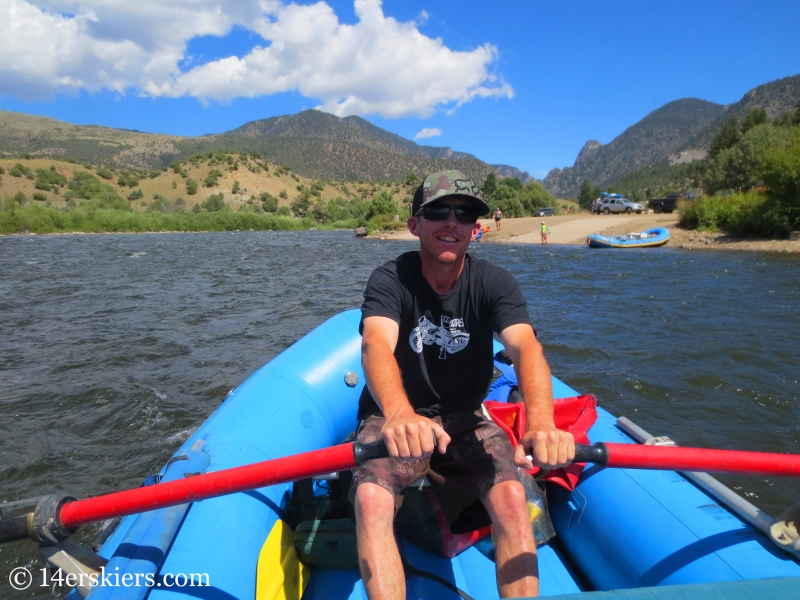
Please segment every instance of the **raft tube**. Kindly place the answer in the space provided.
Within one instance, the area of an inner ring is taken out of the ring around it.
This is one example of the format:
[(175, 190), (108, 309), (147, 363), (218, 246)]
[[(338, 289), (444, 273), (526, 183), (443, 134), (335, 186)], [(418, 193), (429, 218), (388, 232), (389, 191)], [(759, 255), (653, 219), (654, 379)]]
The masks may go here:
[[(721, 581), (727, 586), (749, 586), (748, 580), (778, 578), (770, 589), (800, 589), (800, 565), (776, 547), (766, 537), (737, 518), (677, 473), (588, 467), (573, 493), (554, 487), (551, 491), (551, 515), (558, 536), (538, 550), (541, 596), (575, 595), (586, 591), (697, 584), (704, 595)], [(358, 571), (321, 569), (300, 564), (294, 552), (292, 530), (284, 524), (292, 486), (283, 484), (189, 504), (178, 525), (166, 515), (134, 515), (124, 518), (100, 550), (119, 574), (157, 573), (154, 586), (123, 586), (94, 588), (89, 599), (186, 600), (200, 598), (223, 600), (258, 598), (353, 599), (366, 597)], [(341, 443), (354, 428), (359, 395), (364, 384), (360, 358), (359, 311), (350, 310), (331, 318), (249, 377), (174, 454), (194, 456), (210, 472)], [(445, 579), (477, 600), (498, 598), (493, 562), (475, 546), (450, 559), (429, 554), (400, 537), (400, 552), (407, 563)], [(458, 599), (454, 592), (429, 578), (413, 577), (407, 580), (408, 599)], [(634, 443), (615, 426), (615, 417), (598, 407), (598, 420), (588, 433), (591, 441)], [(206, 575), (205, 586), (163, 587), (175, 575)], [(553, 377), (554, 397), (572, 397), (579, 393)], [(513, 377), (513, 369), (496, 361), (496, 366)]]
[(606, 236), (599, 234), (590, 234), (587, 238), (587, 245), (592, 248), (635, 248), (656, 247), (665, 245), (670, 240), (670, 234), (667, 228), (655, 228), (639, 233), (633, 233), (626, 236)]

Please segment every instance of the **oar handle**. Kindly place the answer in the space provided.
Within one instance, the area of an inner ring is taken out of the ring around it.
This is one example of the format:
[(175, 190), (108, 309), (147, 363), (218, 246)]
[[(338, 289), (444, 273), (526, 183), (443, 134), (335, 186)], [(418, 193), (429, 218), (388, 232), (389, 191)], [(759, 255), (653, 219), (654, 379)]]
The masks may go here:
[(608, 447), (601, 442), (590, 445), (575, 444), (575, 456), (572, 462), (577, 463), (594, 463), (603, 466), (607, 465), (609, 460), (609, 454)]
[(384, 441), (382, 439), (377, 441), (368, 443), (363, 443), (353, 442), (353, 453), (356, 465), (361, 466), (369, 460), (389, 457), (389, 452)]

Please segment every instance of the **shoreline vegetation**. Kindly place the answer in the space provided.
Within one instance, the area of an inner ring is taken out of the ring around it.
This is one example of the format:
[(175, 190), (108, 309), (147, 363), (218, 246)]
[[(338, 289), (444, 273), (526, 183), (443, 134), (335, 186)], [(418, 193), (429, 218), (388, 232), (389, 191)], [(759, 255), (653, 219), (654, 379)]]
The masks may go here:
[[(221, 151), (196, 155), (154, 171), (140, 171), (104, 165), (81, 164), (69, 159), (54, 160), (28, 156), (17, 159), (0, 158), (0, 234), (29, 233), (134, 233), (138, 232), (333, 229), (366, 228), (368, 232), (405, 229), (414, 192), (422, 180), (413, 172), (401, 181), (316, 181), (297, 175), (289, 165), (275, 165), (254, 152)], [(515, 178), (499, 178), (492, 172), (483, 183), (484, 192), (509, 217), (531, 215), (537, 208), (552, 207), (557, 214), (577, 207), (575, 202), (558, 200), (538, 182), (523, 184)]]

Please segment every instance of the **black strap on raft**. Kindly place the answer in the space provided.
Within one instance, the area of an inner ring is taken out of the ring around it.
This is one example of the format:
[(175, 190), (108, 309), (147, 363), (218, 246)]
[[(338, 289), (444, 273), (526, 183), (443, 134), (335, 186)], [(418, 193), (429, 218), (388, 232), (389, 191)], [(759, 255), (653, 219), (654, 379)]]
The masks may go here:
[(302, 514), (304, 520), (313, 520), (316, 515), (316, 500), (313, 488), (313, 481), (310, 479), (299, 480), (294, 482), (291, 503), (296, 506), (300, 506)]
[(450, 582), (439, 576), (433, 573), (421, 570), (407, 563), (401, 557), (405, 578), (408, 579), (414, 576), (426, 577), (446, 587), (455, 593), (464, 600), (475, 600), (465, 592)]

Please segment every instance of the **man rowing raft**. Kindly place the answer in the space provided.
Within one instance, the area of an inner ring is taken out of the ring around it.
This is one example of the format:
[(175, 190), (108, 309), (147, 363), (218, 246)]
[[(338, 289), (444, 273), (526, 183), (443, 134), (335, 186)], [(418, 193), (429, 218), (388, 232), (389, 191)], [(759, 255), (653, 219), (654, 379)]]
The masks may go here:
[[(405, 579), (392, 525), (405, 488), (426, 474), (450, 525), (463, 510), (480, 498), (491, 519), (496, 556), (497, 583), (501, 598), (538, 595), (538, 570), (535, 544), (517, 467), (533, 468), (526, 455), (532, 455), (534, 464), (551, 469), (567, 465), (575, 455), (572, 435), (554, 427), (550, 371), (529, 319), (527, 304), (518, 283), (508, 271), (466, 254), (471, 239), (478, 233), (477, 217), (490, 211), (476, 184), (457, 170), (447, 170), (427, 176), (414, 195), (408, 228), (420, 241), (419, 250), (406, 253), (374, 270), (368, 282), (361, 314), (362, 361), (367, 382), (359, 402), (357, 439), (364, 444), (384, 437), (391, 458), (371, 460), (355, 472), (351, 493), (356, 513), (360, 571), (369, 598), (405, 598)], [(505, 434), (482, 409), (482, 402), (493, 378), (493, 333), (498, 334), (512, 360), (526, 407), (528, 430), (514, 449)]]

